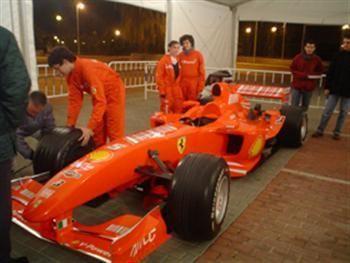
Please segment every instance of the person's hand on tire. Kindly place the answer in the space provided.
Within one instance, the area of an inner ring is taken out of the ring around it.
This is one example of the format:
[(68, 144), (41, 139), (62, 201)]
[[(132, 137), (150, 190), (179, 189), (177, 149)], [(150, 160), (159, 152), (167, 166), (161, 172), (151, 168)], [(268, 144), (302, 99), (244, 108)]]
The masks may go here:
[(88, 143), (90, 139), (93, 135), (94, 134), (92, 130), (86, 127), (82, 127), (78, 128), (82, 131), (82, 136), (78, 139), (81, 140), (81, 145), (84, 146), (88, 144), (86, 143)]

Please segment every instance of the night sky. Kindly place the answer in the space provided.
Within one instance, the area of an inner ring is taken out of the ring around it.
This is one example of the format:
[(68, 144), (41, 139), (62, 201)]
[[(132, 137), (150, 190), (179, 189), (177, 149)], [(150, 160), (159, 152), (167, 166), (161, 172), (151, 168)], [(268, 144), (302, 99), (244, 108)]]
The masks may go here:
[[(129, 5), (101, 0), (82, 0), (85, 5), (85, 9), (80, 11), (80, 28), (81, 50), (83, 54), (106, 55), (126, 55), (132, 53), (164, 53), (165, 25), (165, 14), (158, 12)], [(76, 39), (76, 19), (75, 6), (78, 1), (70, 0), (33, 0), (34, 6), (34, 21), (36, 45), (37, 49), (46, 52), (57, 43), (53, 38), (55, 35), (59, 37), (60, 41), (64, 41), (64, 44), (76, 52), (76, 45), (73, 40)], [(59, 22), (55, 19), (56, 15), (61, 15), (64, 19)], [(113, 35), (116, 29), (120, 30), (121, 34), (119, 37)]]

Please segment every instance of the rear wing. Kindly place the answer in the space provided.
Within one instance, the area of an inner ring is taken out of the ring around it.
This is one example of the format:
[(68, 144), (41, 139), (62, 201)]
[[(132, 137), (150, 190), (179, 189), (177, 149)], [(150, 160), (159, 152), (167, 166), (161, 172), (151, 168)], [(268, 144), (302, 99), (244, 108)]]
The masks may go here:
[(236, 88), (236, 93), (240, 94), (244, 96), (255, 98), (263, 98), (280, 100), (283, 104), (289, 101), (290, 94), (290, 90), (292, 90), (288, 87), (270, 86), (255, 85), (247, 84), (238, 84), (233, 86)]

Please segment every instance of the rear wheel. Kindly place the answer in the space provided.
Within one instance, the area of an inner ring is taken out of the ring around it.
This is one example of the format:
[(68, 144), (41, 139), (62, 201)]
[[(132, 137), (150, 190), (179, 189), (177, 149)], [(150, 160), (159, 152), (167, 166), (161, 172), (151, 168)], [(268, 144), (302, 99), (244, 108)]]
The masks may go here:
[(34, 154), (33, 161), (33, 168), (35, 174), (41, 173), (46, 171), (50, 171), (50, 174), (53, 175), (60, 171), (66, 166), (90, 152), (94, 149), (94, 144), (92, 138), (85, 147), (81, 146), (81, 142), (79, 140), (82, 134), (81, 130), (72, 128), (60, 127), (61, 128), (56, 128), (50, 133), (44, 136), (40, 141), (36, 150)]
[(304, 142), (307, 136), (308, 130), (308, 122), (307, 115), (301, 107), (284, 105), (280, 111), (282, 115), (286, 116), (286, 119), (281, 130), (278, 135), (278, 140), (282, 145), (290, 147), (297, 147), (301, 146)]
[(167, 205), (167, 222), (177, 235), (186, 240), (196, 240), (198, 241), (211, 239), (217, 235), (224, 220), (227, 210), (229, 200), (230, 180), (228, 168), (224, 159), (208, 154), (190, 154), (183, 159), (175, 170), (170, 194)]

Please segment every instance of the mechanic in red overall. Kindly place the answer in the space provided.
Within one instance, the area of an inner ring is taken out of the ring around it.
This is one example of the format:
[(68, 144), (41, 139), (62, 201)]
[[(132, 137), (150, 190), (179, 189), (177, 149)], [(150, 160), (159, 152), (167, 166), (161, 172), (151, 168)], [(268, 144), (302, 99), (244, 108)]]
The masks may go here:
[(182, 92), (181, 88), (179, 84), (181, 79), (181, 72), (180, 65), (178, 61), (178, 56), (180, 49), (180, 45), (178, 41), (172, 40), (168, 45), (168, 54), (165, 54), (160, 60), (157, 65), (156, 74), (156, 82), (159, 92), (160, 100), (160, 111), (167, 113), (181, 113), (183, 100)]
[(197, 100), (199, 94), (204, 87), (205, 81), (205, 69), (204, 60), (202, 54), (198, 51), (194, 49), (194, 40), (193, 36), (189, 35), (183, 35), (180, 39), (180, 43), (183, 49), (179, 57), (182, 73), (180, 84), (183, 94), (184, 100)]
[(64, 47), (55, 47), (52, 51), (48, 58), (48, 64), (56, 70), (62, 75), (66, 77), (68, 88), (68, 109), (67, 126), (75, 126), (82, 106), (84, 92), (90, 94), (92, 98), (93, 109), (90, 118), (86, 127), (81, 127), (82, 135), (82, 145), (86, 145), (92, 135), (97, 147), (106, 143), (107, 138), (112, 141), (124, 135), (125, 101), (125, 87), (119, 75), (104, 63), (95, 60), (76, 57), (71, 51)]

